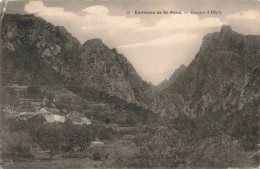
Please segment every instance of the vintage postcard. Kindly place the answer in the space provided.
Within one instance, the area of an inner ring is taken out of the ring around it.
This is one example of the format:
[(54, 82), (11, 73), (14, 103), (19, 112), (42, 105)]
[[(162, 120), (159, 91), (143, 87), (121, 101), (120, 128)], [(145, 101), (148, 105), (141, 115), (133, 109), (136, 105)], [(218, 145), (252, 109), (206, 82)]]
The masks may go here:
[(260, 0), (82, 0), (0, 0), (0, 99), (0, 169), (89, 169), (93, 168), (114, 169), (148, 169), (153, 168), (162, 169), (258, 169), (260, 153), (259, 129), (260, 99)]

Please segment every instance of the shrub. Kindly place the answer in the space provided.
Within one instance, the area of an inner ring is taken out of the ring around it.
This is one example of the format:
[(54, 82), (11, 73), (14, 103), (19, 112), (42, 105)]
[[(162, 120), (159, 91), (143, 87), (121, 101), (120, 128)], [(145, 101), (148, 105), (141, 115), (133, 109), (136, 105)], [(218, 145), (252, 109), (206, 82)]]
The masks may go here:
[[(140, 162), (141, 160), (139, 154), (140, 153), (138, 147), (132, 141), (128, 140), (126, 143), (119, 141), (114, 142), (112, 146), (108, 149), (108, 153), (109, 155), (107, 159), (104, 163), (104, 164), (107, 168), (111, 167), (115, 167), (114, 166), (119, 168), (126, 167), (136, 167), (140, 166), (141, 163)], [(137, 161), (138, 160), (140, 161)]]
[[(248, 153), (242, 148), (238, 141), (227, 135), (222, 135), (208, 136), (203, 139), (196, 134), (186, 131), (182, 133), (176, 130), (168, 128), (159, 128), (154, 131), (151, 130), (148, 135), (143, 135), (139, 136), (134, 140), (140, 152), (135, 158), (136, 164), (134, 164), (143, 167), (195, 167), (199, 168), (204, 167), (238, 167), (249, 166), (253, 164), (250, 158)], [(132, 161), (134, 159), (128, 159)]]
[(251, 160), (249, 157), (248, 153), (246, 153), (237, 140), (232, 139), (232, 137), (226, 135), (215, 137), (214, 137), (203, 140), (200, 143), (193, 146), (193, 151), (187, 156), (186, 160), (187, 166), (206, 167), (241, 167), (246, 166), (251, 164)]
[(98, 132), (98, 138), (102, 140), (112, 140), (113, 138), (114, 133), (115, 133), (113, 129), (111, 128), (101, 128)]
[(109, 154), (105, 146), (98, 147), (98, 146), (96, 147), (92, 147), (94, 148), (89, 149), (89, 158), (92, 158), (90, 159), (98, 161), (100, 160), (104, 160), (108, 158)]
[(14, 159), (14, 160), (20, 157), (21, 158), (33, 158), (33, 156), (31, 152), (31, 147), (32, 143), (31, 138), (28, 132), (20, 131), (18, 132), (2, 132), (1, 135), (1, 141), (3, 149), (2, 150), (2, 154), (3, 158), (7, 158)]

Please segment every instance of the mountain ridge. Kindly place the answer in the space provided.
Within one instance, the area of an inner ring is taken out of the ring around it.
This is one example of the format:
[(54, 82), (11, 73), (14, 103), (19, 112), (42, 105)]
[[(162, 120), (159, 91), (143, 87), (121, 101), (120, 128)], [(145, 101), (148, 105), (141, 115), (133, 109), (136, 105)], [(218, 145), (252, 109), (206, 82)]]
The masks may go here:
[[(161, 97), (165, 97), (165, 100), (171, 100), (170, 103), (177, 103), (170, 106), (169, 110), (165, 110), (175, 116), (180, 113), (189, 114), (192, 116), (196, 116), (204, 114), (209, 111), (233, 112), (241, 110), (244, 104), (246, 104), (249, 99), (252, 95), (252, 89), (257, 93), (253, 100), (257, 100), (259, 96), (259, 87), (255, 84), (259, 84), (259, 80), (260, 50), (260, 36), (249, 35), (245, 36), (232, 31), (231, 27), (224, 25), (219, 33), (217, 32), (208, 34), (203, 37), (203, 41), (200, 49), (193, 60), (187, 68), (181, 77), (165, 90), (161, 92)], [(255, 85), (248, 88), (247, 85), (252, 83)], [(253, 69), (255, 73), (253, 76), (252, 72), (248, 69)], [(231, 104), (233, 99), (236, 99), (235, 103)], [(225, 93), (225, 91), (231, 91), (231, 93)], [(239, 96), (236, 92), (240, 93)], [(254, 110), (255, 112), (260, 110)]]
[[(248, 35), (247, 36), (239, 34), (233, 31), (230, 26), (224, 25), (219, 32), (210, 33), (204, 36), (202, 44), (200, 49), (193, 60), (186, 69), (183, 65), (178, 76), (173, 74), (169, 80), (170, 82), (158, 93), (153, 89), (152, 85), (142, 80), (130, 62), (123, 55), (118, 53), (116, 49), (110, 49), (103, 43), (101, 39), (94, 39), (88, 40), (82, 44), (63, 27), (57, 26), (56, 27), (40, 18), (30, 15), (10, 15), (6, 14), (4, 18), (2, 26), (2, 37), (3, 43), (2, 47), (1, 68), (1, 75), (4, 80), (3, 84), (10, 83), (33, 84), (35, 83), (53, 85), (57, 84), (74, 85), (79, 85), (120, 98), (130, 103), (134, 103), (162, 114), (175, 117), (179, 114), (189, 114), (191, 117), (203, 115), (210, 111), (232, 112), (241, 110), (250, 98), (254, 91), (259, 92), (259, 56), (260, 36)], [(257, 100), (258, 96), (256, 94), (253, 100)], [(234, 101), (232, 97), (235, 97), (238, 101)]]
[(169, 79), (166, 79), (160, 83), (160, 84), (156, 86), (159, 91), (163, 90), (168, 87), (176, 80), (177, 80), (177, 79), (183, 72), (188, 67), (183, 64), (182, 64), (176, 69), (175, 69), (174, 73), (171, 75)]
[[(4, 57), (1, 58), (3, 63), (2, 72), (5, 82), (19, 83), (62, 84), (73, 85), (77, 84), (84, 85), (120, 98), (129, 102), (145, 105), (141, 97), (150, 97), (142, 91), (150, 90), (149, 86), (136, 72), (133, 66), (123, 55), (118, 53), (115, 49), (110, 49), (99, 39), (95, 39), (89, 40), (82, 44), (63, 27), (59, 26), (55, 26), (34, 15), (16, 15), (6, 14), (3, 20), (2, 29), (2, 35), (3, 43), (2, 52)], [(15, 53), (17, 49), (21, 49), (18, 54)], [(13, 68), (18, 66), (18, 69)], [(18, 73), (17, 76), (13, 74)]]

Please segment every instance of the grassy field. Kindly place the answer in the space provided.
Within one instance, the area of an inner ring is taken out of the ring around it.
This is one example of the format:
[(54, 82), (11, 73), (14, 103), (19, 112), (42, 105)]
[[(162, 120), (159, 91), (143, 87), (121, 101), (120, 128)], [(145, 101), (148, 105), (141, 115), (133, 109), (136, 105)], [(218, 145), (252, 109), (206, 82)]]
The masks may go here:
[(74, 158), (63, 158), (65, 159), (60, 158), (62, 159), (46, 160), (38, 160), (30, 162), (17, 162), (3, 165), (2, 168), (5, 169), (88, 169), (101, 168), (101, 161), (94, 161), (87, 158), (80, 159)]
[[(43, 152), (37, 152), (35, 160), (27, 162), (19, 162), (7, 163), (3, 165), (0, 166), (0, 169), (108, 169), (107, 167), (103, 167), (102, 165), (103, 161), (95, 161), (88, 158), (61, 158), (59, 155), (55, 156), (53, 160), (50, 160), (48, 154), (47, 154)], [(149, 169), (147, 168), (108, 168), (111, 169)], [(246, 168), (238, 168), (241, 169), (260, 169), (258, 168), (244, 167)], [(203, 169), (221, 169), (219, 168), (200, 168)], [(170, 169), (168, 168), (153, 168), (156, 169)], [(184, 168), (187, 169), (192, 169), (190, 168)], [(235, 169), (237, 168), (233, 168), (231, 169)], [(180, 169), (182, 168), (177, 168)]]
[[(106, 167), (102, 167), (101, 163), (103, 162), (99, 161), (94, 161), (87, 158), (80, 159), (74, 158), (64, 158), (66, 159), (59, 158), (61, 159), (47, 160), (38, 160), (31, 162), (18, 162), (10, 164), (6, 164), (1, 167), (4, 169), (99, 169), (97, 168), (103, 169), (107, 169)], [(158, 169), (167, 169), (165, 168), (155, 168)], [(134, 169), (132, 168), (123, 168), (126, 169)], [(219, 168), (210, 168), (213, 169), (221, 169)], [(245, 169), (253, 169), (253, 168), (248, 168)], [(254, 169), (258, 169), (259, 168), (254, 168)], [(235, 169), (237, 168), (233, 168), (231, 169)], [(112, 168), (115, 169), (117, 168)], [(146, 168), (141, 168), (144, 169)], [(207, 168), (202, 168), (205, 169)], [(243, 168), (238, 168), (241, 169)]]

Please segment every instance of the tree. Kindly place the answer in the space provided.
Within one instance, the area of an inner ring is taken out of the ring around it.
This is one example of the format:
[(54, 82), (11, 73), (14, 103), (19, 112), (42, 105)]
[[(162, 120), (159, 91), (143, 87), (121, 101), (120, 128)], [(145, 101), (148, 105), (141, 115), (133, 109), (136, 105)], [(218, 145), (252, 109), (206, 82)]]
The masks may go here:
[(49, 149), (50, 159), (53, 159), (54, 151), (55, 150), (59, 150), (61, 145), (64, 143), (64, 136), (63, 132), (62, 125), (57, 123), (52, 123), (54, 124), (46, 124), (41, 126), (37, 129), (35, 131), (34, 137), (34, 141), (44, 150)]
[(85, 125), (74, 125), (69, 123), (65, 123), (65, 137), (64, 135), (65, 140), (65, 144), (67, 148), (67, 150), (79, 149), (80, 151), (84, 151), (94, 139), (95, 138), (93, 134), (91, 132), (89, 126)]
[(236, 140), (229, 136), (225, 135), (219, 135), (219, 136), (208, 138), (204, 140), (202, 140), (198, 143), (197, 144), (193, 144), (193, 151), (190, 152), (185, 159), (186, 163), (187, 166), (191, 166), (200, 168), (201, 167), (218, 167), (222, 168), (231, 167), (239, 167), (250, 166), (252, 162), (248, 154), (244, 150), (237, 140)]
[(1, 154), (3, 158), (14, 158), (18, 157), (27, 158), (32, 158), (33, 156), (31, 153), (31, 147), (32, 143), (31, 138), (28, 132), (25, 131), (11, 132), (2, 131), (1, 134), (0, 140), (3, 148), (2, 150), (2, 154)]

